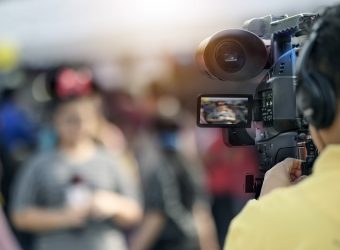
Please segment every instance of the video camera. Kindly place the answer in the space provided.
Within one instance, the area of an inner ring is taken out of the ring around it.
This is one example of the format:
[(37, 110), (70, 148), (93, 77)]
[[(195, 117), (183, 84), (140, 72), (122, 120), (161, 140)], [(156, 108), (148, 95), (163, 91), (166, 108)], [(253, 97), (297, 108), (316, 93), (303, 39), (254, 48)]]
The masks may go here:
[(259, 194), (261, 188), (264, 173), (276, 164), (288, 157), (297, 158), (303, 160), (302, 169), (303, 174), (309, 174), (313, 163), (318, 154), (308, 130), (308, 123), (297, 109), (295, 92), (296, 84), (295, 68), (300, 44), (307, 33), (318, 17), (317, 14), (303, 14), (288, 16), (273, 17), (271, 15), (246, 21), (242, 29), (233, 29), (221, 31), (206, 39), (199, 46), (196, 57), (200, 69), (212, 78), (227, 81), (245, 81), (260, 76), (264, 77), (259, 83), (253, 95), (220, 94), (214, 95), (201, 95), (198, 100), (197, 124), (201, 127), (223, 127), (223, 135), (226, 146), (240, 146), (255, 145), (259, 155), (261, 176), (257, 178), (251, 175), (246, 176), (246, 192), (254, 192)]

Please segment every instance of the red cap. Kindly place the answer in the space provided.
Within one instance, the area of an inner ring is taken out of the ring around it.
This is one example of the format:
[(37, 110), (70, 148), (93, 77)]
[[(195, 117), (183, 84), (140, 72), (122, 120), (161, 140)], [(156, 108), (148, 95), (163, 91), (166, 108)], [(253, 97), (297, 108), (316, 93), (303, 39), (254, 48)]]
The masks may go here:
[(90, 93), (92, 89), (92, 75), (90, 71), (88, 70), (63, 69), (58, 75), (57, 80), (56, 92), (58, 97), (77, 96), (82, 96), (86, 95)]

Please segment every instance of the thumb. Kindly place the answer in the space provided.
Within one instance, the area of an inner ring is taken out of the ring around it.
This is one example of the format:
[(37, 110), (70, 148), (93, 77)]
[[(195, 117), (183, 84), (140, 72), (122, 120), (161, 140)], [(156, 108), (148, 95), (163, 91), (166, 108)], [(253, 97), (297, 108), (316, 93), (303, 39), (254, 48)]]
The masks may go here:
[(298, 159), (294, 159), (290, 158), (291, 160), (291, 161), (288, 167), (288, 173), (290, 177), (290, 181), (293, 182), (299, 178), (302, 174), (302, 161)]

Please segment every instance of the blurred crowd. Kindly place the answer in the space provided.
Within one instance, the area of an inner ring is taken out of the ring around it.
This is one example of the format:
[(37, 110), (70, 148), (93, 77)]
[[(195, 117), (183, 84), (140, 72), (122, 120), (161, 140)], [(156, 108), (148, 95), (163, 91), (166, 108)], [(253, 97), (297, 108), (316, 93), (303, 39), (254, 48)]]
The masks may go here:
[(228, 224), (252, 195), (244, 193), (244, 179), (246, 174), (256, 174), (257, 161), (253, 147), (229, 148), (225, 146), (219, 129), (202, 129), (195, 126), (196, 111), (188, 100), (196, 98), (180, 91), (175, 83), (179, 73), (175, 66), (171, 77), (166, 82), (159, 79), (147, 83), (136, 92), (123, 85), (110, 89), (95, 74), (91, 67), (65, 65), (53, 69), (31, 70), (23, 85), (2, 87), (0, 102), (0, 124), (1, 202), (3, 210), (0, 215), (0, 249), (47, 250), (59, 249), (86, 250), (130, 249), (135, 250), (189, 250), (193, 249), (212, 250), (221, 249), (227, 232)]

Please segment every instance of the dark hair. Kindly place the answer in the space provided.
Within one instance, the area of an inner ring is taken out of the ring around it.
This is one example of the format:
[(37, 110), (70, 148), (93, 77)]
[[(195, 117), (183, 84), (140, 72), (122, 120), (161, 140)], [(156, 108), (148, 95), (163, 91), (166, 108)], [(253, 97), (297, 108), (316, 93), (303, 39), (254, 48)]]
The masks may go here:
[(219, 101), (214, 104), (217, 106), (226, 106), (226, 103), (224, 102)]
[(340, 43), (340, 4), (339, 4), (326, 8), (325, 11), (320, 18), (321, 18), (321, 25), (317, 33), (317, 37), (310, 53), (309, 62), (311, 68), (316, 70), (329, 79), (333, 86), (337, 99), (340, 99)]
[(179, 124), (175, 119), (162, 117), (160, 116), (158, 116), (154, 118), (153, 122), (153, 126), (152, 126), (155, 131), (159, 133), (166, 132), (176, 132), (180, 129), (180, 125)]

